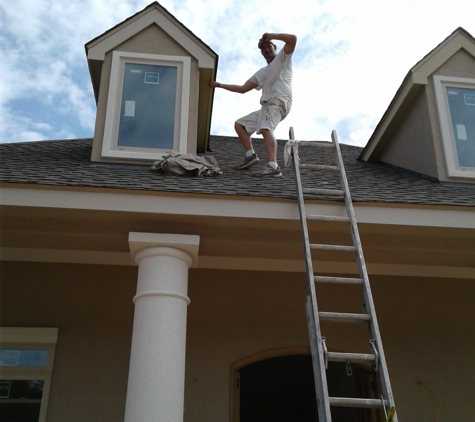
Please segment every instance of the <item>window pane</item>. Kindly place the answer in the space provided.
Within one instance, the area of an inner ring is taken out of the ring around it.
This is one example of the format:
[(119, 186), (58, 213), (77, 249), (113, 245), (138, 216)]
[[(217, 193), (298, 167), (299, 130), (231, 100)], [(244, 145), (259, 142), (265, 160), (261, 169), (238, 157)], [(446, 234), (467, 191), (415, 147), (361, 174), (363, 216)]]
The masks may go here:
[(447, 94), (456, 149), (459, 167), (475, 167), (475, 89), (463, 88), (447, 87)]
[(39, 419), (44, 384), (44, 380), (0, 380), (0, 422), (37, 422)]
[(118, 141), (118, 146), (165, 149), (173, 149), (175, 117), (175, 109), (177, 78), (177, 67), (165, 66), (125, 63)]
[(44, 367), (47, 365), (48, 355), (48, 350), (20, 349), (0, 349), (0, 366), (25, 366), (29, 367), (33, 366)]

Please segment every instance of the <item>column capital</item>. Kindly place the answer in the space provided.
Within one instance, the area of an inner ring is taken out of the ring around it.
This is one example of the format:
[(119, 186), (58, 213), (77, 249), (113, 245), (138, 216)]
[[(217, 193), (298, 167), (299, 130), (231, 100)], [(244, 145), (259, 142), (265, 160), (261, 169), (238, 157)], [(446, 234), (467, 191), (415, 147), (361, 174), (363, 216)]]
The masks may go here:
[(198, 261), (198, 254), (200, 237), (196, 235), (168, 234), (135, 232), (134, 232), (129, 232), (129, 245), (132, 257), (135, 263), (136, 256), (139, 252), (145, 249), (152, 248), (171, 248), (179, 250), (189, 254), (192, 259), (192, 263), (191, 268), (196, 268)]

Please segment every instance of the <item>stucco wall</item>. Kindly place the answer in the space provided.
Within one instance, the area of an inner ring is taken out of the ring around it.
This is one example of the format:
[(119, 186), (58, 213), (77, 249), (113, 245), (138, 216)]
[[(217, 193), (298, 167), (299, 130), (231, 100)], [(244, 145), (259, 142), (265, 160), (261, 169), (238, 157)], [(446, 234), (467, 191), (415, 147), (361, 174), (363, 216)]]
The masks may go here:
[(380, 157), (380, 161), (390, 164), (432, 177), (437, 178), (437, 168), (435, 159), (434, 146), (432, 138), (431, 121), (430, 119), (425, 90), (423, 88), (414, 101), (412, 106), (395, 132), (391, 141), (383, 152)]
[[(47, 326), (60, 328), (53, 373), (48, 421), (123, 421), (126, 391), (136, 277), (137, 268), (23, 263), (3, 263), (0, 275), (1, 307), (0, 325), (5, 326)], [(376, 306), (400, 420), (439, 421), (468, 420), (475, 417), (475, 406), (472, 399), (475, 394), (475, 340), (473, 335), (475, 286), (471, 281), (411, 278), (372, 277)], [(186, 375), (185, 422), (228, 421), (230, 412), (230, 368), (233, 363), (254, 354), (275, 349), (308, 345), (304, 305), (306, 288), (303, 274), (206, 270), (190, 270)], [(348, 296), (340, 293), (341, 286), (321, 286), (320, 310), (348, 309), (357, 311), (360, 303), (357, 286)], [(345, 337), (354, 336), (361, 327), (352, 326), (347, 333), (339, 329), (335, 335), (326, 333), (330, 349), (342, 351)], [(360, 343), (357, 348), (365, 348), (366, 344)]]
[[(472, 399), (475, 394), (475, 360), (475, 339), (473, 335), (475, 287), (474, 282), (438, 279), (373, 277), (372, 282), (378, 317), (400, 420), (436, 421), (446, 421), (463, 420), (475, 417), (475, 405)], [(194, 422), (206, 420), (229, 421), (230, 366), (233, 362), (263, 351), (287, 347), (308, 345), (304, 304), (306, 289), (303, 275), (217, 271), (210, 272), (196, 271), (189, 285), (190, 304), (186, 387), (186, 422)], [(320, 286), (319, 291), (319, 310), (352, 309), (360, 302), (341, 297), (341, 286)], [(359, 328), (353, 325), (347, 334), (337, 326), (338, 334), (326, 334), (329, 349), (342, 350), (346, 336), (354, 335)], [(359, 287), (354, 292), (357, 298)]]
[(23, 263), (2, 264), (0, 275), (1, 309), (0, 324), (4, 326), (23, 327), (55, 327), (59, 328), (49, 401), (47, 420), (55, 422), (66, 421), (122, 421), (124, 413), (131, 339), (133, 312), (132, 298), (136, 287), (136, 267), (129, 268)]

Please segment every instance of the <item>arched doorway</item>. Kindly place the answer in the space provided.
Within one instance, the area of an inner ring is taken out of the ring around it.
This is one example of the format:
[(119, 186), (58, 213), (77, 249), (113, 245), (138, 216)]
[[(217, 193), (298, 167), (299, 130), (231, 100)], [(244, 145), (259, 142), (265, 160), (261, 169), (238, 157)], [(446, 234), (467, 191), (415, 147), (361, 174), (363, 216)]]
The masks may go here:
[[(235, 381), (234, 407), (233, 422), (287, 422), (291, 421), (306, 422), (314, 422), (318, 420), (318, 414), (313, 375), (312, 360), (310, 354), (302, 350), (294, 350), (286, 354), (282, 354), (269, 352), (260, 356), (255, 356), (234, 371)], [(348, 375), (346, 363), (330, 363), (327, 373), (330, 395), (345, 397), (369, 397), (368, 389), (374, 388), (374, 384), (371, 370), (354, 364), (351, 369), (352, 375)], [(367, 422), (379, 420), (376, 413), (369, 409), (339, 408), (332, 408), (332, 416), (333, 422)]]

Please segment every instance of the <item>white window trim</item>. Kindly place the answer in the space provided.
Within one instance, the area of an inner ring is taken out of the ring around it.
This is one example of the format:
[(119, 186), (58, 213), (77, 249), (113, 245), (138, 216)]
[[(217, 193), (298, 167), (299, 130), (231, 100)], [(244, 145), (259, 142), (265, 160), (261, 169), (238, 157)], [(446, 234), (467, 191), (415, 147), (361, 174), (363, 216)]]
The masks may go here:
[(35, 328), (13, 327), (0, 327), (0, 348), (21, 349), (45, 349), (49, 350), (47, 364), (45, 367), (14, 367), (0, 366), (0, 380), (5, 379), (27, 380), (32, 379), (44, 380), (43, 392), (40, 409), (39, 422), (45, 422), (46, 418), (54, 359), (55, 351), (58, 335), (58, 328)]
[(462, 167), (458, 165), (457, 153), (455, 145), (455, 141), (452, 126), (450, 111), (446, 91), (446, 87), (454, 87), (475, 89), (475, 79), (435, 75), (433, 78), (434, 82), (436, 102), (442, 139), (448, 177), (465, 178), (471, 178), (475, 179), (475, 168), (466, 167)]
[(172, 150), (130, 147), (118, 147), (117, 143), (121, 104), (123, 76), (125, 63), (154, 64), (176, 65), (178, 70), (177, 81), (177, 93), (175, 113), (175, 136), (173, 150), (184, 154), (187, 152), (189, 103), (190, 93), (190, 80), (191, 58), (186, 56), (173, 56), (113, 51), (112, 58), (111, 70), (102, 151), (102, 157), (141, 160), (158, 160), (172, 151)]

